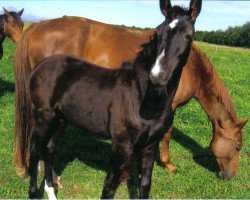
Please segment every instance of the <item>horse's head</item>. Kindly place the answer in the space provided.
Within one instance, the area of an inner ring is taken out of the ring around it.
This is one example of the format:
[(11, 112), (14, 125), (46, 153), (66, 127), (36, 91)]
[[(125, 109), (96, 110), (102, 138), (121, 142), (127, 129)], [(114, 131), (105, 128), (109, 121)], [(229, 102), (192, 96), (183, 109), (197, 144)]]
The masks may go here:
[(185, 64), (188, 58), (194, 33), (194, 24), (196, 19), (200, 12), (201, 8), (201, 0), (191, 0), (189, 9), (185, 9), (181, 7), (177, 6), (171, 6), (170, 0), (160, 0), (160, 5), (162, 12), (166, 18), (164, 22), (156, 28), (156, 32), (158, 37), (157, 59), (150, 72), (150, 78), (153, 84), (166, 85), (171, 77), (174, 71), (178, 66), (183, 67)]
[(242, 145), (243, 128), (247, 122), (247, 120), (242, 119), (235, 122), (231, 122), (233, 121), (229, 120), (225, 123), (221, 124), (215, 124), (214, 127), (214, 131), (213, 138), (211, 142), (211, 150), (215, 157), (219, 167), (219, 178), (228, 180), (232, 178), (237, 173), (238, 169), (238, 165), (240, 152)]
[(24, 9), (16, 13), (17, 12), (10, 12), (3, 8), (4, 10), (5, 21), (4, 26), (4, 33), (7, 37), (11, 38), (14, 42), (17, 42), (20, 38), (22, 34), (23, 30), (24, 23), (23, 22), (21, 19), (21, 15), (22, 15)]

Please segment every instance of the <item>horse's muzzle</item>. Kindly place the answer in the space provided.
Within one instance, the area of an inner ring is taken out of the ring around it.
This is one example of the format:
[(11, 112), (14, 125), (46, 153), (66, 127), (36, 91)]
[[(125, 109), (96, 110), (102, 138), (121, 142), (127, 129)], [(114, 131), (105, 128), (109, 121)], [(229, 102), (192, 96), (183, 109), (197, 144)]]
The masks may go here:
[(235, 175), (235, 172), (221, 171), (220, 171), (218, 175), (219, 175), (220, 178), (224, 180), (228, 180), (232, 179)]

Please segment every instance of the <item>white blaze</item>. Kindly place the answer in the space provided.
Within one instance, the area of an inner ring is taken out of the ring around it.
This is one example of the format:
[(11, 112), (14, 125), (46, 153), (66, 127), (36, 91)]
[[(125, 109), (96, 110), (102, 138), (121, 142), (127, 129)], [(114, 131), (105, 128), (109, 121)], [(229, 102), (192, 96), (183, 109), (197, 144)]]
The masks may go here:
[(47, 184), (46, 179), (45, 181), (45, 188), (44, 188), (48, 196), (48, 199), (51, 200), (56, 200), (57, 198), (55, 194), (54, 188), (53, 187), (49, 187)]
[(160, 62), (161, 60), (165, 55), (164, 49), (158, 57), (155, 64), (152, 69), (151, 72), (152, 75), (156, 77), (158, 76), (161, 71), (161, 67)]
[(169, 25), (170, 28), (173, 29), (175, 28), (178, 22), (178, 19), (176, 19), (172, 21)]

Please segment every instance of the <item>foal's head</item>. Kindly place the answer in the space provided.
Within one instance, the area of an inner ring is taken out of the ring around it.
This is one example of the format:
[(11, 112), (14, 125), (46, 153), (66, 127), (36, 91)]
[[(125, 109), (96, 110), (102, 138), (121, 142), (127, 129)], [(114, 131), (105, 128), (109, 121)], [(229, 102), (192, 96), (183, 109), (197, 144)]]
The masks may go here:
[(220, 178), (228, 180), (234, 177), (238, 170), (238, 167), (240, 152), (242, 145), (243, 129), (247, 122), (247, 120), (243, 119), (239, 119), (241, 120), (233, 121), (233, 122), (229, 120), (227, 121), (223, 125), (217, 124), (214, 125), (214, 133), (213, 138), (211, 142), (211, 150), (216, 158), (219, 168), (219, 176)]
[(201, 0), (191, 0), (189, 9), (185, 9), (179, 6), (171, 6), (170, 0), (161, 0), (160, 5), (162, 12), (165, 15), (166, 19), (163, 23), (156, 28), (156, 32), (158, 36), (159, 43), (157, 51), (158, 52), (157, 59), (151, 70), (150, 74), (150, 78), (153, 84), (158, 85), (166, 85), (171, 77), (175, 69), (179, 68), (184, 66), (188, 58), (191, 47), (192, 40), (194, 32), (194, 24), (196, 19), (200, 12), (201, 8)]
[(22, 14), (24, 9), (16, 13), (17, 12), (10, 12), (3, 8), (4, 10), (4, 21), (2, 29), (4, 35), (10, 38), (15, 42), (17, 42), (20, 38), (22, 34), (23, 30), (24, 23), (22, 22), (21, 17)]

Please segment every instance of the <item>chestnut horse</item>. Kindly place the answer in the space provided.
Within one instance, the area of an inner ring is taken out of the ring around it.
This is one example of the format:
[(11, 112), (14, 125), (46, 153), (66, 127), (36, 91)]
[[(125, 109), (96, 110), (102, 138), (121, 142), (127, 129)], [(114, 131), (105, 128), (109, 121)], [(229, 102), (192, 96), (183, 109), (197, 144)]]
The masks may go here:
[(24, 23), (22, 22), (21, 18), (20, 18), (22, 14), (24, 9), (16, 13), (17, 12), (10, 12), (4, 8), (4, 14), (2, 15), (0, 15), (0, 59), (2, 58), (3, 54), (3, 49), (2, 45), (7, 35), (14, 43), (18, 42), (22, 34), (23, 30)]
[[(115, 68), (120, 65), (125, 61), (131, 61), (141, 49), (141, 44), (149, 41), (149, 36), (154, 34), (154, 30), (142, 31), (134, 30), (106, 24), (83, 18), (75, 17), (62, 17), (64, 18), (55, 19), (33, 24), (26, 30), (17, 48), (15, 59), (16, 93), (16, 111), (15, 134), (15, 161), (19, 166), (19, 175), (26, 174), (27, 168), (27, 144), (29, 140), (29, 126), (28, 122), (31, 111), (27, 105), (31, 104), (27, 93), (26, 82), (28, 73), (33, 70), (40, 61), (49, 56), (57, 54), (67, 54), (79, 56), (93, 63), (101, 65), (108, 68)], [(178, 107), (186, 104), (192, 98), (196, 98), (206, 112), (213, 125), (213, 138), (211, 144), (211, 149), (215, 156), (219, 165), (220, 178), (230, 177), (238, 171), (238, 166), (239, 152), (235, 150), (241, 145), (242, 130), (246, 121), (237, 119), (235, 108), (229, 95), (225, 87), (214, 68), (212, 64), (206, 56), (197, 46), (193, 44), (191, 50), (189, 58), (183, 70), (177, 92), (173, 101), (172, 106), (174, 110)], [(171, 134), (167, 133), (163, 141), (163, 147), (161, 155), (161, 161), (165, 164), (167, 169), (173, 170), (175, 168), (170, 162), (168, 146)], [(161, 11), (165, 16), (167, 7), (171, 7), (170, 1), (166, 0), (160, 0)], [(220, 144), (228, 141), (233, 144), (220, 152)], [(221, 112), (217, 112), (216, 105), (220, 107)], [(215, 109), (210, 109), (209, 105), (214, 105)], [(114, 41), (120, 41), (119, 43)]]
[(129, 170), (134, 157), (138, 158), (139, 168), (139, 197), (145, 199), (149, 198), (152, 172), (160, 141), (172, 124), (174, 113), (172, 102), (177, 89), (182, 70), (188, 58), (191, 47), (195, 20), (201, 10), (201, 0), (191, 2), (189, 10), (176, 6), (169, 8), (165, 21), (156, 28), (156, 32), (148, 43), (142, 44), (143, 48), (131, 64), (127, 64), (118, 69), (106, 69), (75, 57), (67, 55), (55, 55), (47, 58), (40, 62), (30, 76), (30, 96), (32, 103), (32, 117), (34, 121), (29, 122), (35, 126), (31, 130), (29, 173), (31, 177), (29, 191), (29, 198), (37, 198), (37, 169), (39, 160), (43, 159), (45, 163), (45, 190), (48, 194), (49, 199), (55, 199), (52, 175), (52, 166), (53, 154), (57, 143), (68, 121), (72, 122), (94, 133), (101, 133), (111, 138), (112, 146), (109, 167), (102, 191), (102, 199), (113, 199), (123, 170)]

